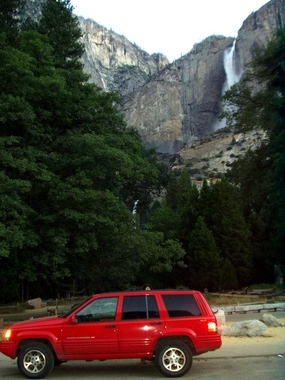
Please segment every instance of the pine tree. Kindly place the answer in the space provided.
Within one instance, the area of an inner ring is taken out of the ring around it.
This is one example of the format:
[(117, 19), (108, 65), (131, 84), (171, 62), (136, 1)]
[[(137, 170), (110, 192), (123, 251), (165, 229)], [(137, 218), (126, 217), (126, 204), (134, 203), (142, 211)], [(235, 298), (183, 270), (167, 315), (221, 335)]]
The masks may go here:
[(220, 180), (222, 181), (212, 184), (211, 195), (211, 200), (212, 204), (210, 208), (203, 213), (208, 215), (207, 227), (212, 231), (215, 241), (223, 259), (228, 259), (235, 268), (236, 274), (240, 287), (247, 285), (251, 273), (252, 263), (250, 244), (250, 231), (237, 200), (237, 192), (233, 185), (224, 179)]
[(190, 288), (198, 289), (202, 291), (205, 287), (210, 291), (217, 291), (219, 287), (220, 275), (220, 255), (212, 233), (206, 226), (201, 216), (199, 216), (194, 228), (191, 232), (190, 237), (190, 241), (188, 254), (189, 282)]
[(0, 5), (0, 47), (7, 45), (12, 46), (16, 46), (16, 42), (19, 31), (19, 25), (21, 21), (21, 13), (26, 2), (26, 0), (1, 0)]
[[(247, 172), (256, 173), (262, 179), (256, 187), (252, 187), (250, 193), (250, 202), (261, 206), (255, 224), (259, 232), (259, 237), (255, 240), (262, 239), (258, 243), (262, 248), (260, 258), (260, 266), (265, 268), (259, 272), (259, 281), (274, 281), (274, 265), (280, 265), (285, 273), (284, 249), (285, 237), (285, 176), (284, 172), (285, 152), (285, 87), (284, 83), (285, 71), (284, 65), (285, 53), (285, 28), (281, 28), (276, 31), (275, 37), (265, 46), (256, 51), (254, 58), (249, 65), (242, 81), (234, 86), (224, 95), (223, 100), (232, 107), (223, 115), (227, 117), (227, 123), (241, 130), (259, 127), (266, 131), (268, 139), (267, 144), (263, 145), (255, 154), (247, 156), (247, 161), (243, 160)], [(254, 182), (251, 174), (250, 181), (243, 177), (236, 181), (242, 193), (247, 197), (247, 188)], [(256, 163), (259, 159), (259, 167), (256, 172)], [(264, 201), (260, 203), (261, 193)], [(267, 232), (262, 237), (262, 230)], [(242, 173), (242, 164), (239, 164)], [(248, 206), (249, 210), (251, 206), (249, 202)], [(254, 248), (257, 254), (258, 249)]]
[(74, 8), (71, 4), (70, 0), (47, 0), (42, 9), (42, 16), (39, 22), (38, 32), (47, 35), (50, 43), (53, 48), (55, 57), (56, 67), (71, 69), (71, 68), (82, 69), (84, 65), (79, 61), (84, 52), (84, 45), (79, 40), (82, 34), (77, 17), (72, 12)]
[(238, 288), (238, 281), (236, 275), (236, 271), (233, 265), (229, 259), (227, 257), (224, 262), (221, 269), (220, 285), (220, 289), (222, 292), (232, 290), (237, 290)]
[(198, 217), (198, 207), (199, 193), (196, 185), (192, 182), (189, 174), (187, 170), (183, 170), (181, 177), (178, 182), (177, 205), (177, 211), (179, 215), (180, 222), (179, 225), (179, 238), (185, 250), (187, 251), (189, 244), (190, 238), (190, 234), (194, 227)]
[[(94, 85), (88, 83), (79, 60), (81, 45), (75, 42), (79, 34), (78, 26), (72, 14), (69, 1), (58, 1), (48, 0), (43, 12), (43, 21), (36, 27), (27, 23), (18, 36), (17, 47), (7, 45), (0, 52), (0, 160), (1, 169), (0, 196), (0, 237), (0, 287), (4, 290), (1, 296), (5, 300), (18, 292), (6, 286), (8, 282), (18, 289), (24, 289), (26, 297), (39, 295), (52, 296), (55, 288), (72, 285), (73, 289), (86, 289), (90, 292), (127, 287), (139, 266), (134, 257), (135, 253), (132, 249), (134, 237), (138, 232), (134, 229), (133, 218), (127, 206), (139, 195), (144, 195), (156, 186), (159, 170), (150, 156), (146, 154), (137, 132), (127, 126), (116, 105), (120, 98), (114, 93), (105, 93)], [(169, 260), (166, 247), (166, 262), (173, 260), (173, 246)], [(160, 239), (154, 239), (154, 243), (160, 244)], [(61, 44), (66, 44), (64, 49), (60, 50)], [(163, 255), (163, 248), (157, 247)], [(16, 266), (11, 271), (11, 263)]]

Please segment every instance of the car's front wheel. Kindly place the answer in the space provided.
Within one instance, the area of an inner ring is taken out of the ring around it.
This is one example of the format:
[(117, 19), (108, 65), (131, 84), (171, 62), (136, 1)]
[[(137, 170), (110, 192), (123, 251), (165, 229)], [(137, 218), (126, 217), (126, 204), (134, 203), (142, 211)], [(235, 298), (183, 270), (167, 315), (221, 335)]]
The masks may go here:
[(163, 374), (168, 377), (178, 377), (182, 376), (187, 373), (190, 369), (192, 365), (192, 354), (190, 348), (184, 343), (180, 341), (169, 341), (162, 346), (158, 348), (157, 353), (155, 357), (157, 369)]
[(18, 355), (17, 364), (20, 372), (26, 377), (32, 379), (38, 379), (43, 378), (49, 374), (53, 368), (55, 359), (53, 354), (51, 350), (47, 345), (40, 342), (33, 341), (23, 346)]

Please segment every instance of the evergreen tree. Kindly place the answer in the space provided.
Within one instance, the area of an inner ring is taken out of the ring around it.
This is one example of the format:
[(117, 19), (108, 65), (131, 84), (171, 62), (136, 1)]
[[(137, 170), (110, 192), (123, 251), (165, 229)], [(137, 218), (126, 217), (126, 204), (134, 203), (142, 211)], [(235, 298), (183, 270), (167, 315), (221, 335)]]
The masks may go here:
[[(257, 50), (255, 55), (242, 81), (234, 86), (224, 95), (223, 100), (231, 107), (223, 114), (227, 119), (228, 125), (232, 125), (241, 130), (260, 127), (266, 131), (268, 138), (267, 144), (262, 146), (252, 157), (247, 156), (248, 159), (245, 164), (254, 174), (257, 160), (259, 160), (259, 167), (257, 172), (262, 179), (259, 185), (259, 189), (253, 186), (251, 201), (262, 206), (259, 212), (258, 228), (258, 232), (266, 231), (261, 241), (259, 245), (265, 247), (261, 250), (260, 261), (265, 270), (260, 272), (260, 280), (269, 281), (274, 281), (274, 265), (280, 265), (284, 274), (285, 268), (284, 254), (285, 232), (285, 192), (284, 188), (285, 176), (284, 172), (285, 152), (285, 123), (284, 102), (285, 88), (284, 84), (285, 70), (284, 66), (285, 36), (285, 28), (276, 30), (276, 35), (268, 45)], [(238, 184), (242, 193), (247, 195), (246, 189), (251, 182), (242, 178)], [(261, 193), (264, 200), (262, 205), (260, 201)]]
[(271, 220), (271, 211), (268, 202), (268, 197), (271, 190), (271, 183), (269, 175), (271, 164), (270, 160), (262, 159), (267, 156), (268, 145), (264, 144), (257, 151), (250, 151), (243, 157), (234, 162), (231, 169), (227, 174), (227, 179), (232, 183), (236, 185), (238, 189), (237, 196), (237, 200), (241, 206), (242, 212), (246, 220), (251, 232), (251, 239), (252, 267), (251, 282), (256, 283), (270, 282), (273, 280), (272, 275), (272, 259), (270, 252), (272, 251), (271, 242), (269, 238), (271, 231), (271, 224), (267, 223)]
[(179, 215), (180, 220), (179, 229), (179, 238), (185, 250), (187, 251), (189, 246), (190, 238), (190, 234), (194, 227), (198, 217), (198, 212), (197, 210), (199, 197), (199, 193), (196, 185), (192, 182), (189, 174), (187, 170), (184, 170), (178, 182), (177, 207), (177, 211)]
[(38, 31), (42, 34), (47, 35), (50, 43), (53, 49), (56, 67), (59, 67), (68, 69), (73, 68), (82, 69), (83, 65), (79, 60), (82, 56), (84, 52), (84, 45), (79, 40), (82, 35), (81, 28), (80, 30), (78, 19), (72, 12), (74, 8), (71, 4), (70, 0), (46, 0), (42, 7), (42, 16), (39, 22)]
[[(128, 206), (141, 196), (146, 205), (149, 199), (146, 194), (157, 187), (159, 170), (153, 160), (153, 156), (147, 154), (137, 133), (132, 129), (127, 128), (122, 115), (118, 111), (116, 105), (120, 99), (116, 93), (105, 93), (94, 85), (87, 83), (88, 78), (82, 71), (82, 65), (78, 60), (81, 48), (76, 39), (80, 35), (69, 1), (48, 0), (43, 11), (43, 18), (38, 27), (26, 25), (19, 35), (17, 48), (8, 44), (0, 52), (0, 174), (1, 178), (0, 189), (1, 198), (0, 209), (0, 285), (3, 290), (1, 297), (6, 301), (19, 295), (19, 288), (25, 298), (42, 295), (54, 296), (56, 290), (64, 289), (83, 290), (89, 292), (125, 288), (132, 282), (141, 264), (136, 261), (133, 243), (141, 232), (134, 227), (133, 217)], [(154, 236), (153, 244), (167, 263), (175, 261), (174, 251), (181, 252), (181, 248), (173, 242), (163, 242)]]
[(178, 239), (179, 233), (178, 227), (180, 224), (180, 219), (179, 214), (174, 211), (170, 208), (166, 206), (162, 206), (157, 208), (151, 213), (149, 221), (147, 225), (147, 229), (151, 231), (156, 231), (160, 232), (164, 234), (165, 239)]
[(213, 183), (208, 184), (207, 180), (205, 179), (204, 178), (202, 187), (200, 191), (198, 210), (199, 214), (203, 217), (204, 221), (209, 228), (211, 228), (212, 222), (212, 214), (213, 202), (214, 200), (212, 192), (214, 187)]
[(230, 260), (226, 258), (223, 264), (221, 269), (220, 286), (221, 291), (225, 291), (234, 290), (238, 289), (238, 281), (236, 275), (236, 271), (233, 265)]
[(174, 212), (177, 208), (178, 204), (177, 205), (178, 187), (178, 179), (172, 172), (171, 175), (169, 177), (166, 188), (165, 202), (167, 206), (171, 208)]
[(202, 290), (206, 288), (210, 291), (217, 291), (219, 287), (220, 275), (220, 255), (212, 233), (206, 226), (201, 216), (199, 216), (196, 224), (190, 235), (190, 242), (188, 256), (189, 278), (189, 284), (191, 288)]
[(19, 31), (19, 24), (21, 21), (21, 13), (26, 2), (26, 0), (1, 0), (0, 5), (0, 48), (6, 45), (11, 46), (15, 46), (17, 38)]
[(203, 212), (210, 217), (207, 226), (212, 232), (217, 246), (223, 259), (228, 259), (235, 268), (236, 274), (240, 287), (247, 285), (251, 273), (252, 261), (250, 246), (250, 231), (237, 200), (237, 193), (235, 188), (229, 182), (224, 179), (213, 184), (211, 193), (212, 203), (210, 210)]

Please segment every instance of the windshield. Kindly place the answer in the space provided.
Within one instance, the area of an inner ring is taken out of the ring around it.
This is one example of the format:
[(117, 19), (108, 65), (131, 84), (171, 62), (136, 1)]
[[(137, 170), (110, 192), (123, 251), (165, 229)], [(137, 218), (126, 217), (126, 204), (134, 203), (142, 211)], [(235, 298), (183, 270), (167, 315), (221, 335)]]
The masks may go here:
[(90, 297), (81, 302), (76, 304), (72, 305), (70, 310), (67, 312), (63, 314), (60, 314), (59, 317), (61, 318), (65, 318), (69, 316), (72, 312), (78, 308), (87, 301), (91, 299), (93, 297)]

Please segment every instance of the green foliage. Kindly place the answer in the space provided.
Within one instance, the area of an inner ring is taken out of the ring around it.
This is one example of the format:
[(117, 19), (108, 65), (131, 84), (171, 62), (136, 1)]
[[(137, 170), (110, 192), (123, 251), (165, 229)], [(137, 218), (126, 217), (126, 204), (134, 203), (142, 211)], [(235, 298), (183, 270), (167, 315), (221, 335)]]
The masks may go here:
[(221, 269), (220, 288), (222, 291), (227, 290), (234, 290), (238, 289), (238, 281), (236, 276), (236, 272), (234, 267), (230, 260), (227, 258), (224, 262)]
[(1, 0), (0, 5), (0, 48), (6, 45), (10, 45), (15, 46), (17, 38), (19, 31), (19, 24), (21, 20), (21, 13), (26, 2), (26, 0)]
[(220, 256), (219, 251), (216, 245), (214, 237), (211, 231), (208, 229), (201, 216), (200, 215), (193, 229), (190, 234), (190, 242), (188, 256), (189, 278), (189, 284), (190, 288), (196, 288), (202, 291), (206, 287), (209, 291), (218, 290), (220, 278)]
[[(64, 289), (83, 290), (87, 293), (91, 292), (125, 288), (137, 280), (143, 269), (153, 274), (169, 271), (180, 259), (184, 253), (179, 243), (163, 238), (159, 232), (142, 232), (136, 223), (130, 209), (135, 200), (139, 200), (138, 211), (147, 212), (151, 201), (151, 193), (158, 191), (165, 174), (154, 158), (154, 152), (145, 150), (138, 134), (135, 130), (127, 128), (123, 117), (118, 111), (116, 106), (120, 99), (116, 93), (105, 93), (97, 87), (87, 82), (88, 78), (83, 72), (79, 59), (84, 49), (78, 39), (81, 35), (77, 20), (72, 14), (72, 8), (69, 0), (48, 0), (43, 7), (42, 16), (38, 23), (27, 22), (17, 36), (17, 43), (7, 43), (0, 51), (0, 216), (0, 282), (2, 300), (8, 301), (20, 297), (19, 288), (25, 298), (41, 296), (53, 296)], [(9, 15), (17, 12), (15, 8), (9, 8), (6, 14), (0, 14), (9, 21)], [(138, 241), (142, 242), (138, 249), (134, 249)], [(16, 6), (19, 2), (10, 2)], [(142, 241), (148, 239), (147, 244)]]
[[(132, 249), (134, 253), (134, 260), (136, 260), (137, 268), (138, 271), (136, 275), (137, 280), (141, 283), (148, 282), (157, 288), (165, 286), (166, 282), (170, 285), (175, 283), (176, 279), (171, 278), (175, 272), (176, 267), (182, 268), (185, 267), (183, 260), (185, 253), (181, 246), (181, 243), (177, 240), (165, 238), (164, 234), (159, 232), (145, 231), (140, 231), (134, 235), (134, 241)], [(168, 281), (164, 278), (167, 277)]]
[(82, 34), (78, 20), (76, 16), (72, 14), (73, 6), (72, 8), (70, 0), (47, 0), (42, 7), (42, 16), (39, 22), (38, 31), (42, 34), (47, 36), (52, 47), (55, 60), (55, 66), (68, 69), (73, 68), (82, 69), (83, 65), (79, 60), (84, 52), (84, 45), (78, 41)]
[(220, 251), (223, 258), (228, 258), (235, 268), (239, 286), (242, 287), (247, 284), (250, 273), (252, 260), (251, 256), (250, 241), (251, 236), (249, 227), (241, 211), (241, 209), (236, 199), (237, 195), (236, 190), (227, 180), (223, 179), (212, 186), (211, 196), (212, 206), (210, 209), (210, 224), (207, 225), (212, 231), (215, 237), (216, 244)]
[(174, 211), (169, 207), (159, 207), (154, 210), (151, 214), (147, 227), (148, 230), (157, 231), (163, 233), (166, 239), (178, 239), (178, 234), (177, 227), (180, 222), (179, 214)]
[(217, 182), (208, 184), (205, 179), (199, 192), (196, 185), (191, 182), (189, 174), (185, 171), (180, 178), (176, 180), (176, 207), (173, 207), (175, 198), (167, 195), (165, 201), (161, 202), (161, 207), (155, 209), (151, 215), (148, 227), (153, 231), (163, 232), (165, 236), (179, 239), (186, 253), (183, 259), (185, 267), (175, 267), (173, 271), (175, 278), (179, 279), (179, 284), (185, 286), (202, 290), (206, 287), (212, 291), (219, 289), (222, 279), (223, 266), (225, 262), (229, 262), (233, 269), (234, 277), (229, 289), (241, 287), (248, 285), (248, 279), (251, 274), (252, 266), (251, 243), (251, 234), (249, 226), (242, 212), (242, 208), (238, 201), (238, 190), (224, 178)]
[(242, 203), (253, 231), (252, 240), (254, 263), (259, 274), (253, 281), (274, 281), (274, 265), (280, 265), (285, 273), (284, 249), (285, 241), (285, 192), (284, 188), (285, 178), (284, 166), (285, 160), (285, 84), (284, 80), (285, 76), (284, 58), (285, 44), (285, 27), (276, 31), (275, 37), (268, 44), (257, 51), (242, 81), (231, 88), (223, 98), (226, 104), (230, 107), (224, 114), (227, 119), (227, 123), (241, 130), (251, 129), (259, 126), (267, 132), (268, 140), (266, 144), (261, 145), (257, 151), (248, 153), (245, 158), (234, 163), (232, 172), (227, 177), (239, 187)]

